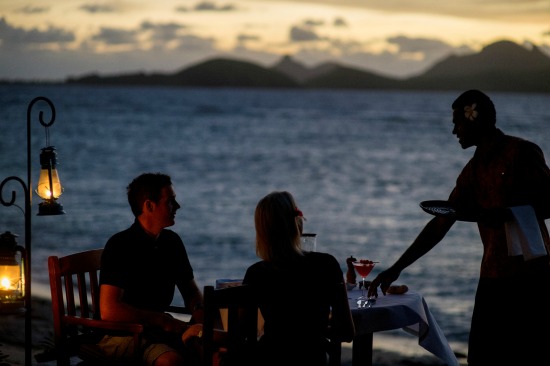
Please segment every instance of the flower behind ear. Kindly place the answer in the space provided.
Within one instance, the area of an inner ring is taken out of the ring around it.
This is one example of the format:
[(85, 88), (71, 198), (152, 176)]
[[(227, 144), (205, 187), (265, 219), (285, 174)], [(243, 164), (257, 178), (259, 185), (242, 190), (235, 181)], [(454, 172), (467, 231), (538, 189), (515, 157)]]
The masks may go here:
[(477, 104), (475, 103), (472, 104), (472, 105), (464, 107), (464, 114), (467, 120), (473, 121), (477, 118), (478, 114), (478, 112), (476, 109)]

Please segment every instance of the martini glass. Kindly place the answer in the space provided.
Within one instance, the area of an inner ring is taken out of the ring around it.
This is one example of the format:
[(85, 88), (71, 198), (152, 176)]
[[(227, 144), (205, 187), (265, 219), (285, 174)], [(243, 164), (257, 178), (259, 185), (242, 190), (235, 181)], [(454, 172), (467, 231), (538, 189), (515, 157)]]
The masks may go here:
[(368, 298), (365, 294), (365, 280), (372, 270), (377, 262), (365, 259), (362, 259), (352, 262), (356, 271), (362, 278), (362, 292), (361, 296), (357, 298), (357, 302), (359, 307), (361, 307), (361, 304), (368, 302)]

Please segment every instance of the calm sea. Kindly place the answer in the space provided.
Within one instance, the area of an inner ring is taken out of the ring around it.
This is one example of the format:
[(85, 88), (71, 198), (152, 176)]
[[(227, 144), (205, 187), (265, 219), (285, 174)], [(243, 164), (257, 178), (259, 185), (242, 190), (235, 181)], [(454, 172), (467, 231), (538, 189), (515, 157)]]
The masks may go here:
[[(216, 278), (242, 278), (247, 267), (255, 261), (253, 213), (257, 201), (271, 190), (287, 190), (293, 193), (306, 218), (305, 231), (317, 233), (317, 250), (332, 253), (345, 268), (345, 258), (351, 255), (381, 261), (370, 276), (393, 263), (431, 217), (419, 208), (419, 202), (432, 199), (446, 199), (461, 168), (473, 154), (473, 150), (462, 150), (452, 133), (450, 105), (460, 92), (327, 91), (141, 88), (116, 88), (69, 86), (0, 86), (0, 179), (13, 175), (26, 179), (26, 118), (29, 101), (38, 96), (48, 97), (56, 107), (56, 120), (49, 129), (50, 143), (57, 148), (60, 178), (66, 190), (60, 199), (68, 214), (60, 216), (36, 216), (39, 197), (32, 198), (32, 255), (33, 293), (47, 293), (47, 257), (103, 246), (111, 234), (129, 227), (133, 220), (125, 195), (125, 186), (141, 172), (158, 171), (171, 174), (181, 206), (173, 229), (183, 237), (200, 286), (214, 283)], [(405, 271), (399, 281), (424, 295), (449, 341), (465, 342), (467, 337), (482, 247), (474, 224), (458, 222), (439, 245)], [(548, 95), (492, 93), (498, 114), (498, 124), (505, 132), (534, 140), (550, 157), (550, 99)], [(38, 178), (40, 148), (46, 146), (45, 130), (38, 121), (39, 106), (35, 104), (31, 125), (33, 186)], [(0, 207), (0, 232), (9, 231), (18, 234), (20, 244), (24, 244), (24, 215), (17, 207)], [(3, 199), (10, 200), (12, 190), (17, 191), (17, 203), (24, 208), (23, 193), (19, 185), (15, 183), (4, 188)], [(316, 278), (313, 272), (309, 278), (298, 278), (305, 286)], [(44, 106), (46, 120), (50, 110)]]

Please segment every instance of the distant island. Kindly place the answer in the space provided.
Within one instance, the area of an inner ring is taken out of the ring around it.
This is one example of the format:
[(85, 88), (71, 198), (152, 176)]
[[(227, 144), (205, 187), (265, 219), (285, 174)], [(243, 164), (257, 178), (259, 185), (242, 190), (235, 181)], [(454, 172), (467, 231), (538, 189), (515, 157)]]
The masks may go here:
[(485, 46), (479, 53), (463, 56), (452, 55), (441, 61), (420, 75), (404, 79), (391, 78), (371, 72), (334, 63), (325, 63), (312, 68), (307, 67), (287, 56), (271, 67), (264, 67), (257, 64), (241, 60), (214, 58), (170, 74), (141, 72), (106, 76), (91, 74), (66, 79), (65, 84), (109, 85), (118, 86), (162, 86), (187, 87), (281, 88), (336, 89), (422, 90), (462, 90), (475, 88), (489, 91), (550, 93), (550, 57), (546, 55), (535, 46), (529, 49), (510, 41), (504, 40)]

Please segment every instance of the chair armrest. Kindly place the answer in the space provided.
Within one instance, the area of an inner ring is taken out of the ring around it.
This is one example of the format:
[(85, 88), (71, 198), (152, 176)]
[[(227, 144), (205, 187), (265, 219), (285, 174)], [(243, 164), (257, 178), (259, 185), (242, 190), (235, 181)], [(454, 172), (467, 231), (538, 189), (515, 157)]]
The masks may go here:
[(136, 323), (117, 322), (113, 321), (98, 320), (87, 318), (76, 317), (70, 316), (65, 316), (62, 321), (66, 324), (75, 325), (79, 325), (91, 328), (125, 331), (133, 333), (143, 333), (144, 328), (142, 324)]

